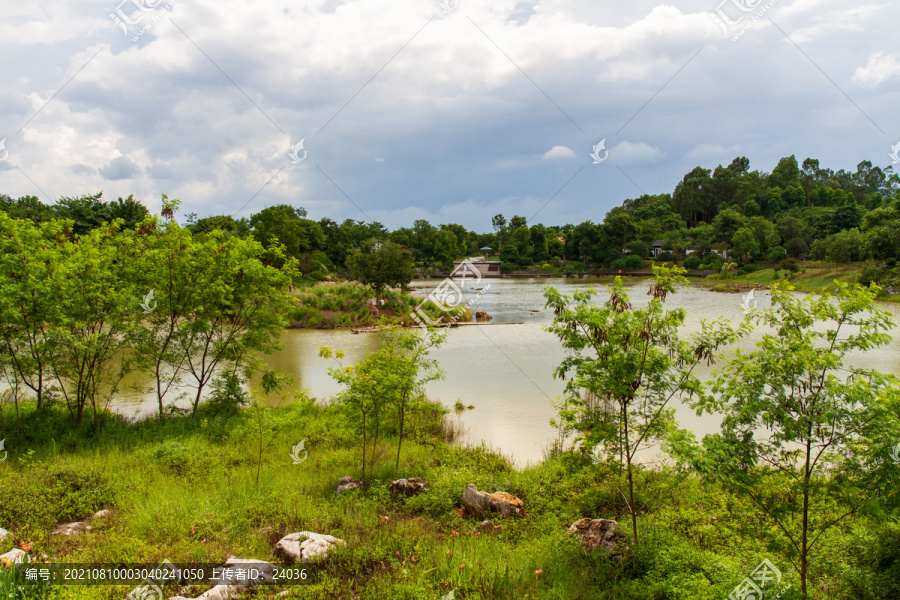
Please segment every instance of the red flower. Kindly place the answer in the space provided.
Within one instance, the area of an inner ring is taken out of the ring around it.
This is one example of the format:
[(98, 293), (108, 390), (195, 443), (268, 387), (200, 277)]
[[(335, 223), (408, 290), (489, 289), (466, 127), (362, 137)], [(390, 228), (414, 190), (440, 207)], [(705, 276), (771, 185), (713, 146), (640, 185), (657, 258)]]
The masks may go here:
[(535, 575), (538, 576), (539, 576), (543, 573), (542, 569), (537, 569), (539, 570), (535, 570)]

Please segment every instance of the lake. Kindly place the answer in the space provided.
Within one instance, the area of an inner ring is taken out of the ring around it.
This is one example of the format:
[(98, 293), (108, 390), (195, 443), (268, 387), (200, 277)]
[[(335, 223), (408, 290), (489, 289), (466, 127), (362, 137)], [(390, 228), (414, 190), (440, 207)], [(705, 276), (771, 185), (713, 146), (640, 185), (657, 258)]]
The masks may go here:
[[(488, 312), (495, 322), (523, 321), (521, 325), (467, 326), (449, 330), (447, 343), (433, 354), (446, 372), (446, 380), (429, 383), (428, 395), (452, 408), (457, 400), (476, 408), (454, 417), (467, 431), (468, 443), (484, 442), (514, 460), (518, 466), (541, 460), (545, 449), (558, 435), (548, 422), (557, 414), (551, 403), (563, 393), (564, 382), (553, 379), (553, 371), (565, 355), (556, 337), (542, 329), (553, 320), (552, 312), (544, 309), (543, 286), (552, 285), (568, 295), (576, 289), (597, 288), (599, 303), (606, 299), (605, 289), (610, 280), (556, 279), (484, 279), (479, 285), (486, 288), (483, 292), (467, 291), (466, 301), (477, 298), (477, 308)], [(326, 400), (341, 389), (326, 372), (335, 363), (318, 357), (318, 349), (323, 345), (346, 352), (345, 365), (358, 361), (378, 344), (377, 334), (354, 334), (346, 330), (286, 330), (283, 349), (265, 359), (270, 368), (290, 374), (299, 388), (307, 388), (313, 397)], [(687, 309), (687, 319), (681, 333), (685, 336), (700, 330), (701, 320), (729, 319), (736, 324), (743, 318), (742, 295), (710, 292), (700, 287), (688, 287), (667, 298), (666, 307)], [(876, 351), (852, 357), (852, 363), (900, 375), (900, 336), (896, 335), (889, 345)], [(129, 415), (155, 412), (155, 395), (125, 389), (111, 408)], [(679, 422), (699, 437), (718, 430), (719, 418), (707, 415), (698, 417), (689, 407), (675, 403)], [(649, 279), (625, 279), (634, 306), (646, 305)], [(441, 280), (416, 280), (412, 284), (424, 298)], [(767, 290), (755, 290), (759, 310), (770, 307)], [(757, 331), (738, 346), (749, 351), (763, 334)], [(900, 306), (884, 302), (880, 306), (893, 314), (897, 323)], [(703, 378), (720, 365), (700, 366), (697, 373)], [(133, 377), (126, 384), (139, 381)]]

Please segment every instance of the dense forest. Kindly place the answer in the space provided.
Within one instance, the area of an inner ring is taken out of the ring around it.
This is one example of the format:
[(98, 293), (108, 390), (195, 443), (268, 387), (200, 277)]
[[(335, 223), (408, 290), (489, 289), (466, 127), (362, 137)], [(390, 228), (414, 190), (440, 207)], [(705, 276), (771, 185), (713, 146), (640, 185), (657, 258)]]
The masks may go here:
[[(194, 213), (184, 214), (184, 226), (197, 236), (217, 229), (242, 238), (252, 236), (266, 247), (275, 239), (285, 246), (286, 252), (300, 261), (300, 272), (314, 275), (345, 270), (347, 257), (367, 239), (376, 238), (397, 243), (411, 252), (419, 268), (450, 269), (454, 260), (479, 253), (480, 247), (491, 247), (504, 263), (504, 270), (552, 261), (575, 261), (589, 265), (624, 268), (623, 253), (647, 257), (655, 240), (663, 242), (660, 260), (687, 260), (686, 268), (720, 268), (725, 256), (739, 263), (778, 262), (790, 257), (844, 263), (869, 259), (891, 263), (900, 254), (900, 228), (896, 227), (900, 213), (900, 178), (889, 165), (885, 170), (863, 160), (854, 172), (821, 168), (817, 159), (806, 158), (800, 165), (794, 155), (781, 159), (771, 173), (753, 170), (747, 157), (737, 157), (727, 166), (718, 165), (714, 170), (697, 167), (683, 177), (671, 194), (647, 195), (627, 200), (607, 213), (602, 221), (559, 225), (529, 224), (524, 216), (494, 216), (489, 232), (479, 233), (454, 223), (434, 225), (423, 219), (391, 231), (382, 224), (348, 219), (340, 223), (329, 218), (309, 219), (305, 210), (287, 205), (270, 206), (244, 219), (220, 214), (200, 218)], [(132, 197), (105, 202), (100, 194), (62, 198), (50, 206), (29, 195), (16, 199), (0, 194), (0, 207), (13, 218), (28, 218), (38, 224), (55, 218), (72, 220), (72, 233), (80, 235), (118, 218), (129, 228), (136, 227), (149, 211)]]

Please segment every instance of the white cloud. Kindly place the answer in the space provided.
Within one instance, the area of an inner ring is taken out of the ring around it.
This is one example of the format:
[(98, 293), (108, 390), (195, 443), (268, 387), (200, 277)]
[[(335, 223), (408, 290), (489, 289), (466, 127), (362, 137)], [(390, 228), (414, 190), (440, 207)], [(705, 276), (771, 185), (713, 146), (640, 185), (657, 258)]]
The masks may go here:
[(609, 150), (610, 157), (616, 163), (625, 163), (656, 162), (666, 155), (659, 149), (642, 142), (635, 143), (624, 140)]
[(565, 146), (558, 145), (554, 146), (541, 157), (546, 160), (550, 160), (566, 158), (574, 158), (576, 155), (572, 149)]
[(855, 82), (865, 85), (877, 85), (895, 76), (900, 76), (900, 55), (896, 54), (886, 54), (881, 50), (870, 55), (866, 65), (857, 68), (852, 78)]

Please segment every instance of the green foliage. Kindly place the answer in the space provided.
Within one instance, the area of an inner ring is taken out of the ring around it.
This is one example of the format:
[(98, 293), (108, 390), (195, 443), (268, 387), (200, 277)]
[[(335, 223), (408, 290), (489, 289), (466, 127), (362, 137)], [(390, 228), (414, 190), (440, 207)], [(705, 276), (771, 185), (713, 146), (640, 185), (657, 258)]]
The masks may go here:
[[(890, 413), (886, 401), (899, 393), (897, 379), (870, 369), (846, 366), (846, 358), (853, 352), (874, 350), (891, 340), (886, 331), (893, 327), (889, 313), (873, 306), (878, 289), (840, 284), (835, 296), (794, 296), (788, 288), (772, 287), (772, 308), (748, 314), (748, 320), (764, 323), (772, 333), (766, 333), (754, 352), (737, 351), (716, 375), (710, 394), (703, 394), (693, 403), (696, 409), (724, 414), (721, 433), (704, 437), (702, 452), (688, 445), (680, 450), (702, 474), (720, 481), (739, 495), (749, 498), (775, 527), (763, 531), (775, 546), (785, 549), (799, 567), (802, 594), (806, 597), (809, 566), (827, 530), (838, 523), (832, 507), (853, 512), (872, 492), (856, 466), (867, 462), (867, 432), (883, 431)], [(842, 477), (827, 476), (841, 471)]]
[(695, 270), (699, 268), (701, 264), (701, 258), (695, 254), (690, 254), (684, 259), (683, 264), (684, 268), (688, 270)]
[(558, 336), (562, 344), (570, 352), (553, 374), (567, 381), (563, 401), (557, 405), (561, 434), (574, 434), (574, 443), (584, 448), (593, 448), (618, 464), (628, 475), (627, 511), (631, 518), (633, 539), (638, 540), (637, 516), (633, 479), (634, 457), (642, 447), (665, 439), (675, 429), (674, 409), (667, 406), (672, 397), (699, 393), (701, 386), (692, 369), (733, 334), (729, 327), (722, 325), (716, 330), (704, 324), (703, 331), (690, 343), (679, 340), (678, 331), (686, 316), (684, 309), (666, 311), (662, 306), (667, 297), (687, 282), (682, 270), (654, 266), (654, 281), (648, 293), (652, 297), (647, 308), (634, 309), (619, 277), (609, 289), (610, 298), (600, 306), (593, 303), (594, 290), (577, 291), (569, 298), (550, 286), (545, 289), (546, 307), (554, 311), (554, 322), (545, 328)]
[(377, 242), (373, 239), (364, 243), (360, 251), (353, 254), (347, 259), (347, 264), (356, 279), (362, 283), (368, 285), (374, 290), (376, 299), (382, 299), (385, 287), (392, 286), (405, 288), (412, 278), (413, 274), (413, 259), (410, 253), (403, 250), (401, 246), (392, 242)]

